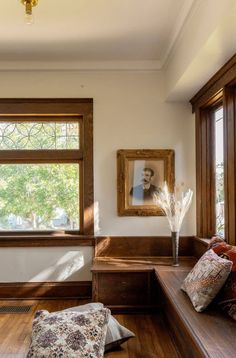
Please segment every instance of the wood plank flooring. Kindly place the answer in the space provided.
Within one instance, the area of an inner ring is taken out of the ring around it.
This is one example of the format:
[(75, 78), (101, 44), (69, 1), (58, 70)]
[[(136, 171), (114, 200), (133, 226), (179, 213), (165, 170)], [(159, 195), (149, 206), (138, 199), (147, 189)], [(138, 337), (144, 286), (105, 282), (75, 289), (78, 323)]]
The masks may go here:
[[(136, 337), (123, 344), (121, 349), (111, 352), (105, 354), (105, 358), (178, 358), (179, 356), (177, 352), (164, 320), (161, 314), (128, 314), (126, 315), (113, 315), (117, 320), (136, 334)], [(0, 306), (5, 305), (27, 305), (32, 304), (33, 308), (30, 313), (8, 314), (0, 314), (0, 358), (25, 358), (30, 342), (31, 327), (33, 318), (36, 310), (45, 309), (51, 312), (87, 303), (89, 301), (81, 300), (59, 300), (21, 301), (0, 301)]]

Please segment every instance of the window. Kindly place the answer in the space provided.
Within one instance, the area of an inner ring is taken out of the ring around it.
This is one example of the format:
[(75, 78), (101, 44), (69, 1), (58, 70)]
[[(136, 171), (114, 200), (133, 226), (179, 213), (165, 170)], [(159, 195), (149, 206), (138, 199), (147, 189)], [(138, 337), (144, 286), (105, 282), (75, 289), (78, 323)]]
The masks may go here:
[(93, 235), (93, 169), (92, 160), (93, 156), (92, 137), (92, 100), (49, 99), (45, 100), (0, 100), (0, 230), (8, 239), (11, 234), (30, 237), (47, 235), (52, 238), (59, 235), (62, 239), (81, 238), (77, 235)]
[(80, 185), (79, 174), (79, 166), (75, 164), (54, 164), (4, 164), (0, 165), (0, 198), (1, 202), (0, 213), (0, 230), (30, 231), (49, 230), (80, 230), (79, 215), (80, 208), (79, 201), (79, 190)]
[(196, 185), (197, 207), (197, 237), (209, 238), (216, 234), (223, 236), (228, 243), (235, 245), (236, 243), (236, 138), (236, 54), (222, 67), (190, 101), (192, 105), (196, 120)]
[(216, 226), (215, 231), (217, 235), (224, 237), (224, 131), (223, 112), (223, 108), (221, 107), (215, 110), (214, 113), (215, 140), (215, 204)]

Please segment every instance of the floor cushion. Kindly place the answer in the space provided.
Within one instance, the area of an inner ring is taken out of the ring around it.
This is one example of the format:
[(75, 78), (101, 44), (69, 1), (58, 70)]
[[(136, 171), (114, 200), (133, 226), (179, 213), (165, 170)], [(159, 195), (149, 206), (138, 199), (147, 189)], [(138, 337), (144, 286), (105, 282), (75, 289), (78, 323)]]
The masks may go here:
[(104, 354), (105, 339), (107, 330), (107, 325), (109, 318), (111, 312), (107, 309), (103, 308), (98, 310), (93, 310), (85, 312), (66, 312), (64, 311), (51, 313), (43, 310), (36, 313), (33, 323), (31, 343), (27, 358), (98, 358), (102, 358)]
[[(105, 343), (105, 352), (116, 348), (121, 344), (128, 340), (130, 338), (136, 337), (135, 336), (135, 334), (122, 325), (111, 315), (110, 315), (108, 323), (106, 338)], [(64, 311), (73, 311), (82, 312), (87, 310), (100, 309), (104, 307), (105, 306), (101, 303), (91, 303), (83, 305), (69, 308)]]

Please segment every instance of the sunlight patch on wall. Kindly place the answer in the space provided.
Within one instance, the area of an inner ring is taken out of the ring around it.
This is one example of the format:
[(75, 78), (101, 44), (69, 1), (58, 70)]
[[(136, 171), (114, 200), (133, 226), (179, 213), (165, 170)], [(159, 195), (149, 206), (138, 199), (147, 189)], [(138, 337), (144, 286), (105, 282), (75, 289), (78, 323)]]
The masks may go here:
[(99, 207), (99, 203), (97, 200), (94, 204), (94, 229), (95, 235), (99, 235), (101, 230), (100, 225), (100, 218)]
[(78, 272), (84, 265), (84, 256), (82, 252), (78, 251), (69, 251), (54, 263), (50, 266), (46, 268), (35, 276), (30, 279), (29, 282), (52, 281), (65, 281), (69, 280), (70, 277)]

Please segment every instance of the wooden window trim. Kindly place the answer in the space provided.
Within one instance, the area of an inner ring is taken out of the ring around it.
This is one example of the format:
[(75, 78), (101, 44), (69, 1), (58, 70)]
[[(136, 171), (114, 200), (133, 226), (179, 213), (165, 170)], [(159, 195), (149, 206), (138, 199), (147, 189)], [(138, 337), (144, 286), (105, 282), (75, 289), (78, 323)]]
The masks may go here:
[(212, 108), (222, 102), (224, 111), (224, 172), (225, 194), (225, 238), (228, 243), (235, 245), (236, 241), (236, 185), (235, 181), (236, 175), (236, 55), (234, 55), (200, 90), (190, 101), (192, 105), (192, 109), (196, 117), (196, 186), (197, 208), (197, 236), (203, 238), (208, 238), (215, 234), (213, 229), (215, 224), (214, 211), (214, 184), (213, 165), (214, 142), (211, 135), (210, 122), (210, 115)]
[(221, 99), (223, 89), (226, 85), (230, 85), (235, 84), (236, 72), (236, 54), (230, 58), (228, 62), (214, 74), (210, 80), (194, 95), (190, 101), (192, 108), (193, 113), (200, 108), (206, 107), (212, 104), (212, 102), (216, 101), (217, 97)]
[[(224, 150), (225, 154), (224, 167), (225, 177), (224, 175), (225, 189), (225, 237), (229, 244), (236, 245), (236, 178), (236, 89), (235, 85), (229, 85), (224, 87), (224, 114), (225, 118), (224, 129), (225, 137)], [(236, 72), (235, 75), (236, 78)]]
[[(51, 162), (57, 160), (63, 163), (72, 162), (79, 163), (83, 159), (82, 171), (81, 215), (82, 229), (79, 235), (77, 231), (75, 234), (69, 233), (46, 233), (41, 232), (33, 233), (26, 233), (19, 234), (15, 232), (1, 232), (0, 241), (0, 246), (60, 246), (83, 245), (93, 245), (94, 237), (94, 215), (93, 211), (94, 207), (93, 174), (93, 99), (78, 99), (74, 98), (54, 99), (49, 98), (45, 99), (0, 99), (0, 121), (9, 116), (17, 118), (25, 114), (27, 120), (31, 120), (37, 116), (43, 116), (48, 117), (59, 116), (62, 121), (67, 116), (83, 117), (81, 129), (82, 134), (81, 139), (81, 146), (79, 150), (59, 151), (50, 151)], [(15, 153), (11, 151), (4, 151), (4, 156), (0, 154), (0, 163), (9, 163), (16, 162), (21, 163), (25, 162), (25, 154), (27, 154), (27, 162), (32, 163), (37, 163), (50, 162), (50, 160), (44, 158), (41, 152), (37, 150), (37, 154), (32, 151), (26, 151), (22, 150)]]
[[(52, 163), (56, 161), (62, 163), (78, 163), (78, 161), (83, 159), (83, 151), (81, 150), (36, 150), (38, 151), (30, 150), (17, 150), (13, 151), (9, 150), (0, 151), (0, 163), (25, 163), (26, 158), (27, 156), (27, 163)], [(46, 151), (46, 156), (44, 155)]]
[(215, 234), (216, 219), (215, 216), (215, 172), (214, 168), (215, 152), (214, 123), (214, 117), (213, 119), (214, 111), (222, 104), (217, 97), (216, 103), (212, 101), (211, 106), (199, 109), (196, 112), (196, 180), (197, 202), (197, 236), (203, 238), (210, 237)]
[(17, 235), (17, 236), (12, 235), (12, 236), (8, 235), (0, 237), (0, 247), (53, 247), (76, 246), (94, 246), (95, 239), (94, 236), (84, 235), (69, 235), (65, 234), (63, 235), (54, 236), (50, 235), (29, 235), (21, 236)]

